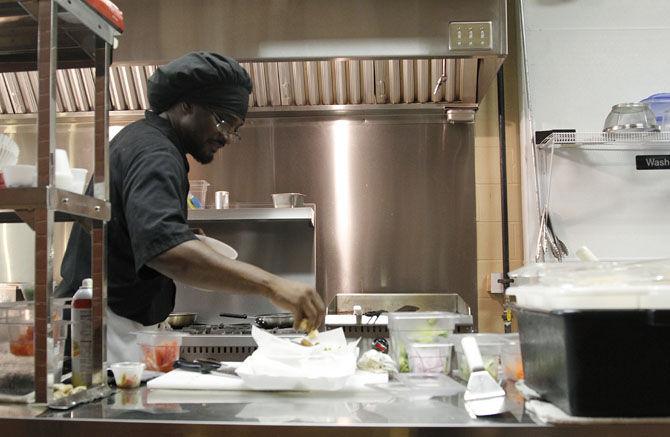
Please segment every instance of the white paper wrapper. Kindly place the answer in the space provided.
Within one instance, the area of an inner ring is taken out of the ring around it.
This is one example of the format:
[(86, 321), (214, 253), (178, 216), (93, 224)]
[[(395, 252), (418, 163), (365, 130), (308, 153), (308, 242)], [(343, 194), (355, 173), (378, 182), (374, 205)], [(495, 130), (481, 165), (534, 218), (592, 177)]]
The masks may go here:
[(259, 348), (239, 366), (236, 372), (248, 386), (254, 389), (261, 390), (314, 390), (333, 391), (342, 389), (356, 370), (356, 362), (358, 355), (357, 341), (347, 344), (342, 328), (320, 333), (314, 341), (319, 344), (308, 348), (286, 339), (277, 337), (259, 328), (252, 327), (252, 335)]

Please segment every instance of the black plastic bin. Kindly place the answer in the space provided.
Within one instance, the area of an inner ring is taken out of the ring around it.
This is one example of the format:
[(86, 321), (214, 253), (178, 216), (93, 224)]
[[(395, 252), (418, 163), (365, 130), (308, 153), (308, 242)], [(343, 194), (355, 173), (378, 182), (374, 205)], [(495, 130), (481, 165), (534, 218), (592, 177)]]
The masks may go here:
[(543, 311), (521, 308), (517, 306), (514, 310), (518, 318), (521, 348), (526, 385), (570, 415), (593, 417), (631, 417), (670, 416), (670, 310), (565, 310)]

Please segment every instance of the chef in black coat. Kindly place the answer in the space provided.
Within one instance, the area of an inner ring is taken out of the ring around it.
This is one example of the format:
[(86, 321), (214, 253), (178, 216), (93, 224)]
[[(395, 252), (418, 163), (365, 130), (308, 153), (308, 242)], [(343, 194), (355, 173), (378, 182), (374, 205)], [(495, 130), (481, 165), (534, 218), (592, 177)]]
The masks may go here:
[[(306, 318), (311, 326), (320, 326), (326, 307), (312, 286), (282, 278), (249, 264), (224, 257), (199, 240), (187, 225), (187, 197), (189, 190), (187, 154), (204, 165), (211, 162), (217, 150), (240, 139), (238, 130), (245, 120), (252, 85), (247, 71), (233, 59), (213, 53), (192, 52), (158, 68), (147, 82), (148, 98), (151, 108), (143, 118), (123, 128), (110, 143), (110, 198), (112, 209), (107, 238), (108, 280), (108, 362), (138, 360), (138, 351), (128, 346), (136, 342), (132, 332), (164, 321), (175, 305), (175, 281), (204, 290), (232, 289), (265, 296), (278, 306), (292, 312), (297, 323)], [(84, 278), (90, 276), (90, 236), (77, 224), (71, 235), (61, 271), (63, 279), (56, 292), (61, 296), (71, 296)]]

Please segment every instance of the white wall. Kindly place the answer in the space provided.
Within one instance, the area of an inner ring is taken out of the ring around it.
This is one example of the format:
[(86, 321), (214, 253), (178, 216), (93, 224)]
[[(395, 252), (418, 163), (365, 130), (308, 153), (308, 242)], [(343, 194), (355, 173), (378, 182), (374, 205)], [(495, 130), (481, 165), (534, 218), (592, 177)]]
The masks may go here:
[[(667, 48), (670, 41), (670, 2), (653, 0), (520, 0), (521, 6), (523, 39), (525, 46), (524, 59), (525, 92), (522, 96), (522, 116), (527, 120), (520, 134), (523, 142), (524, 250), (526, 262), (533, 260), (537, 229), (537, 212), (530, 150), (533, 131), (570, 127), (585, 132), (599, 132), (611, 107), (615, 103), (638, 101), (654, 93), (670, 91), (670, 56)], [(603, 259), (670, 257), (670, 206), (666, 205), (670, 195), (670, 171), (639, 172), (635, 170), (633, 153), (614, 155), (606, 152), (566, 153), (555, 158), (551, 195), (551, 208), (558, 233), (573, 251), (580, 245), (586, 244)]]

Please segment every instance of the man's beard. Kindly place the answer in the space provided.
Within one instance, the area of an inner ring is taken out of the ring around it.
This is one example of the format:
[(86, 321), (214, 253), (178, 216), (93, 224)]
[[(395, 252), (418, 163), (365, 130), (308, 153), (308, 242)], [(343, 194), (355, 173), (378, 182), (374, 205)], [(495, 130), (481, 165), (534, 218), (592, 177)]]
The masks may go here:
[(213, 161), (214, 154), (210, 152), (208, 147), (206, 145), (198, 147), (191, 151), (192, 157), (198, 162), (202, 164), (208, 164)]

